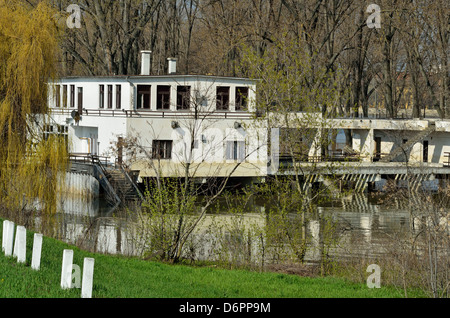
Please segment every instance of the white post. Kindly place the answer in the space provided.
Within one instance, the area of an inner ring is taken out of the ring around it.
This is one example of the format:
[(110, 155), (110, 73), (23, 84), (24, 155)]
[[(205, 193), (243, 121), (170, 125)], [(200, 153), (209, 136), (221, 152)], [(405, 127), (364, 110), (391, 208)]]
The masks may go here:
[(18, 244), (19, 226), (16, 227), (15, 235), (13, 243), (14, 243), (13, 248), (13, 257), (17, 258)]
[(33, 248), (32, 257), (31, 268), (35, 270), (39, 270), (40, 268), (41, 253), (42, 247), (43, 235), (35, 232), (34, 237)]
[(26, 228), (23, 226), (17, 226), (15, 243), (14, 246), (14, 256), (17, 257), (17, 262), (22, 263), (24, 263), (26, 259)]
[(7, 224), (6, 242), (5, 245), (5, 255), (7, 256), (11, 256), (13, 251), (14, 232), (15, 226), (14, 222), (10, 221)]
[(6, 220), (3, 221), (2, 234), (2, 252), (5, 252), (6, 248), (7, 235), (10, 221)]
[(63, 253), (62, 269), (61, 276), (61, 288), (63, 289), (67, 289), (71, 288), (72, 278), (72, 274), (73, 254), (73, 250), (69, 250), (65, 249)]
[(82, 285), (81, 294), (81, 298), (91, 298), (92, 296), (93, 279), (94, 267), (94, 261), (96, 261), (92, 258), (84, 258), (83, 271)]

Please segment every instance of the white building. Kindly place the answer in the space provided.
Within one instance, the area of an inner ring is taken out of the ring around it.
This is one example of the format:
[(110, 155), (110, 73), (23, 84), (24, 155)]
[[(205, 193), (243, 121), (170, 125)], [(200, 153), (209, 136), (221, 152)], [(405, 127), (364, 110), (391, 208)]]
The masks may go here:
[[(149, 75), (149, 51), (143, 51), (141, 57), (141, 76), (65, 77), (50, 85), (53, 93), (49, 96), (50, 124), (45, 126), (45, 133), (57, 133), (67, 135), (70, 152), (74, 154), (104, 156), (109, 163), (125, 162), (133, 170), (139, 171), (140, 177), (163, 176), (184, 176), (189, 162), (188, 174), (200, 178), (233, 176), (240, 177), (263, 177), (276, 171), (277, 140), (272, 135), (273, 131), (267, 122), (255, 117), (256, 82), (251, 79), (203, 75), (181, 75), (176, 73), (176, 59), (169, 59), (168, 74), (155, 76)], [(390, 166), (397, 167), (400, 160), (440, 168), (448, 162), (450, 150), (450, 122), (435, 119), (431, 120), (345, 119), (331, 119), (324, 125), (317, 113), (317, 123), (307, 120), (310, 126), (317, 129), (317, 140), (320, 136), (322, 128), (352, 131), (353, 150), (359, 154), (360, 161), (350, 164), (354, 173), (364, 174), (363, 164), (377, 165), (383, 168)], [(321, 154), (312, 142), (307, 153), (316, 160)], [(134, 151), (123, 142), (133, 136), (140, 151)], [(304, 113), (291, 113), (295, 117), (305, 117)], [(326, 165), (329, 159), (320, 158), (321, 164)], [(340, 148), (335, 142), (332, 153)], [(299, 165), (308, 165), (308, 158)], [(269, 139), (272, 148), (268, 149)]]
[[(195, 75), (180, 75), (176, 73), (176, 60), (170, 58), (168, 74), (156, 76), (148, 75), (148, 52), (143, 51), (142, 56), (142, 75), (130, 76), (79, 77), (67, 77), (50, 84), (52, 92), (49, 100), (51, 123), (45, 127), (47, 133), (62, 133), (67, 135), (70, 152), (76, 154), (105, 156), (110, 163), (125, 162), (134, 170), (140, 170), (140, 177), (156, 175), (153, 166), (149, 167), (148, 162), (157, 163), (165, 176), (183, 173), (187, 162), (191, 163), (192, 173), (199, 177), (214, 176), (226, 176), (239, 164), (235, 175), (256, 177), (266, 175), (267, 163), (267, 152), (264, 128), (256, 128), (253, 117), (255, 95), (255, 82), (244, 78)], [(132, 152), (128, 148), (119, 146), (129, 137), (137, 137), (136, 142), (144, 152)]]

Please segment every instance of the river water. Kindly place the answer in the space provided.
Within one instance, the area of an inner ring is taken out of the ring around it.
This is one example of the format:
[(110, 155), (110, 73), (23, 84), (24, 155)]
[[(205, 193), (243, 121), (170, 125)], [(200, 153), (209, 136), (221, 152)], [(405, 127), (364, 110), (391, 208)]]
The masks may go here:
[[(406, 205), (399, 202), (387, 205), (378, 202), (368, 194), (357, 194), (333, 200), (329, 200), (326, 204), (318, 205), (316, 212), (308, 220), (305, 233), (309, 238), (310, 247), (318, 247), (321, 236), (321, 225), (324, 219), (328, 220), (335, 225), (334, 235), (337, 239), (331, 253), (341, 256), (376, 256), (386, 252), (384, 248), (386, 240), (391, 240), (410, 229), (410, 214)], [(134, 225), (136, 219), (132, 212), (133, 208), (126, 211), (115, 210), (106, 202), (100, 199), (86, 200), (79, 198), (65, 198), (59, 202), (58, 231), (59, 238), (92, 251), (111, 254), (138, 255), (142, 253), (142, 242), (136, 241), (137, 231)], [(220, 210), (212, 215), (208, 215), (201, 226), (206, 231), (199, 231), (194, 236), (198, 236), (194, 259), (214, 259), (214, 255), (217, 251), (212, 242), (217, 243), (217, 238), (211, 239), (211, 235), (219, 235), (217, 230), (209, 231), (211, 224), (233, 224), (233, 217), (224, 210)], [(255, 201), (252, 205), (254, 209), (251, 213), (244, 213), (239, 222), (261, 228), (268, 222), (265, 216), (265, 209), (264, 202)], [(306, 259), (314, 260), (317, 256), (317, 249), (309, 248)], [(226, 227), (220, 234), (231, 236)], [(252, 244), (252, 250), (262, 247), (257, 244)], [(260, 251), (253, 251), (254, 255), (261, 255)], [(242, 249), (242, 245), (235, 248)], [(40, 224), (38, 219), (35, 224)], [(208, 234), (210, 239), (205, 239)]]

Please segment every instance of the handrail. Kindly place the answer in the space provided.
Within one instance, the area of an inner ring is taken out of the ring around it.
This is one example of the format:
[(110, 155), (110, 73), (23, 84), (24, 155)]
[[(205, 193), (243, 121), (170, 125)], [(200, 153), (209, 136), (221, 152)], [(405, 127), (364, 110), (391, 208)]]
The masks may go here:
[(95, 163), (107, 165), (109, 164), (109, 157), (105, 156), (94, 155), (89, 153), (70, 153), (69, 156), (69, 160), (80, 161), (86, 163), (88, 163), (97, 164)]
[[(300, 155), (294, 156), (294, 157), (298, 163), (310, 162), (311, 163), (327, 162), (348, 161), (360, 161), (362, 157), (358, 154), (335, 154), (326, 156), (318, 155), (314, 156), (306, 155)], [(290, 155), (280, 155), (278, 160), (289, 160), (294, 158)]]
[(97, 179), (99, 182), (104, 184), (105, 189), (109, 194), (109, 195), (113, 197), (116, 203), (120, 204), (122, 202), (121, 201), (117, 194), (115, 190), (109, 182), (107, 176), (105, 172), (106, 172), (104, 168), (101, 164), (93, 164), (96, 169), (100, 175)]
[(121, 170), (125, 176), (129, 183), (131, 183), (134, 188), (136, 191), (139, 197), (140, 197), (142, 201), (145, 201), (145, 199), (143, 195), (138, 187), (135, 183), (131, 178), (126, 170), (121, 163), (119, 166)]
[(110, 197), (115, 201), (116, 205), (121, 203), (121, 201), (111, 184), (110, 184), (107, 176), (108, 174), (104, 166), (108, 164), (108, 157), (104, 156), (93, 155), (88, 153), (69, 153), (69, 160), (76, 162), (80, 162), (84, 164), (92, 165), (93, 169), (93, 175), (99, 182), (103, 187)]
[[(225, 118), (248, 119), (253, 117), (254, 113), (243, 111), (197, 111), (199, 112), (182, 110), (173, 111), (169, 110), (165, 111), (159, 110), (141, 109), (137, 110), (115, 109), (84, 109), (82, 116), (93, 116), (116, 117), (124, 117), (129, 118), (133, 117), (146, 118), (175, 118), (192, 117)], [(52, 108), (51, 113), (53, 114), (70, 116), (74, 109), (68, 108), (60, 109), (62, 108)]]

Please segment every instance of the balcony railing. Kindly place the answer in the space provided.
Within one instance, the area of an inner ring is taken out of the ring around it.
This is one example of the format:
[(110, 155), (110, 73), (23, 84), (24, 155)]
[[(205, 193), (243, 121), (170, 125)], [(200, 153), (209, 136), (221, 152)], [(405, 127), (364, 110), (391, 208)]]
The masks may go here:
[(86, 163), (99, 164), (105, 165), (105, 166), (110, 164), (109, 159), (109, 157), (105, 156), (94, 155), (89, 153), (70, 153), (69, 156), (69, 160), (74, 161)]
[[(159, 110), (148, 110), (142, 109), (136, 110), (114, 109), (83, 109), (81, 116), (113, 117), (140, 118), (195, 118), (193, 117), (202, 118), (217, 118), (221, 119), (225, 118), (236, 119), (240, 118), (243, 119), (248, 119), (252, 117), (252, 113), (244, 111), (207, 111), (197, 112), (190, 110), (181, 110), (173, 111), (167, 110), (163, 111)], [(71, 108), (52, 108), (51, 112), (55, 115), (65, 115), (69, 117), (77, 109)]]

